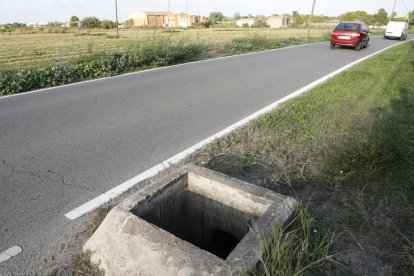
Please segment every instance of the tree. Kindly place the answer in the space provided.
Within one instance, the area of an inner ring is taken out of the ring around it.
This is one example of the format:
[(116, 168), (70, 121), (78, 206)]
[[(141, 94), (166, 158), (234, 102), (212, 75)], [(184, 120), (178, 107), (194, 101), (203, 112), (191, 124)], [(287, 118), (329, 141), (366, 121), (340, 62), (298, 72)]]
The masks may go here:
[(298, 26), (303, 24), (304, 22), (304, 18), (300, 15), (298, 11), (294, 11), (292, 12), (293, 24), (294, 26)]
[(72, 16), (70, 19), (70, 26), (73, 27), (78, 27), (79, 21), (79, 17), (77, 16)]
[(98, 18), (96, 17), (86, 17), (82, 19), (81, 23), (81, 27), (84, 28), (89, 28), (91, 29), (96, 28), (100, 28), (100, 22)]
[(410, 25), (414, 25), (414, 10), (410, 12), (409, 13), (408, 15), (409, 19), (409, 23)]
[(382, 8), (378, 10), (377, 14), (374, 15), (375, 23), (378, 23), (380, 25), (386, 25), (388, 21), (388, 15), (385, 9)]
[(224, 17), (222, 13), (220, 12), (211, 12), (209, 16), (209, 20), (211, 23), (212, 24), (217, 24), (218, 21), (222, 21)]
[(373, 24), (375, 20), (373, 15), (369, 15), (367, 12), (363, 11), (354, 11), (352, 12), (348, 12), (342, 15), (341, 16), (341, 20), (344, 21), (362, 21), (368, 24), (369, 25)]
[(17, 28), (22, 27), (26, 27), (26, 24), (24, 23), (15, 22), (11, 24), (7, 24), (6, 26), (16, 27)]

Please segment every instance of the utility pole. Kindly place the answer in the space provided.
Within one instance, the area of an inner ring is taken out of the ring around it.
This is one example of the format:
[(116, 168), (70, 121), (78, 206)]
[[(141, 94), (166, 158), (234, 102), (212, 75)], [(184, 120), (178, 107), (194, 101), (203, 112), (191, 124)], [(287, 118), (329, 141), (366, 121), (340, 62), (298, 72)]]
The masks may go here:
[(186, 4), (187, 3), (186, 9), (187, 7), (187, 27), (191, 27), (189, 26), (191, 25), (189, 21), (190, 21), (189, 11), (188, 0), (187, 0)]
[(115, 0), (115, 4), (116, 20), (116, 26), (117, 38), (119, 38), (119, 29), (118, 24), (119, 26), (118, 21), (118, 11), (117, 4), (117, 0)]
[(170, 12), (171, 2), (171, 0), (169, 0), (168, 3), (168, 12)]
[(395, 8), (397, 0), (394, 0), (394, 2), (390, 17), (390, 21), (392, 21), (393, 15)]
[(306, 39), (306, 42), (308, 42), (310, 33), (311, 24), (314, 11), (314, 7), (315, 7), (316, 0), (313, 0), (312, 10), (311, 13), (308, 23), (308, 27)]

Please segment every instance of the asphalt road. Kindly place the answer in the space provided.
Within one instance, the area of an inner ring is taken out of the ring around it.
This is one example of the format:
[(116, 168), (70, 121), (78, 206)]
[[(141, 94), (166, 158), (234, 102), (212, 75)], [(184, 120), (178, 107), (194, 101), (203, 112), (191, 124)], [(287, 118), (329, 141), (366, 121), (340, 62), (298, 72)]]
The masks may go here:
[(9, 97), (0, 98), (0, 253), (16, 245), (23, 249), (22, 253), (0, 264), (0, 275), (24, 275), (35, 273), (44, 274), (70, 250), (71, 242), (91, 215), (70, 222), (64, 214), (147, 169), (300, 88), (356, 60), (399, 42), (372, 37), (370, 46), (358, 52), (351, 49), (329, 49), (328, 43), (310, 45), (195, 63), (132, 74)]

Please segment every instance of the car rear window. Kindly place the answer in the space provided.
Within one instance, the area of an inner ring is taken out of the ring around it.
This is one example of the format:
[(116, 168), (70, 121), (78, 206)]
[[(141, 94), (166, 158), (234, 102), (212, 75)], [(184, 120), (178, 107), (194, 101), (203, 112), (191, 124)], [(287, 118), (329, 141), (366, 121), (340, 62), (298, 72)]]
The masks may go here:
[(348, 31), (358, 31), (359, 29), (359, 24), (351, 23), (340, 23), (335, 29), (335, 30)]

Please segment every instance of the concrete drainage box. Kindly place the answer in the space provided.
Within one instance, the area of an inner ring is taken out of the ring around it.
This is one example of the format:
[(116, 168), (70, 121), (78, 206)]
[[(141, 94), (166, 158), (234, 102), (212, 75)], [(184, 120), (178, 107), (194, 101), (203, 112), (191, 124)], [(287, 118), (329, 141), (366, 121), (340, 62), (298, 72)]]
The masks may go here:
[(143, 190), (131, 196), (112, 209), (95, 233), (84, 245), (84, 251), (92, 250), (92, 262), (100, 263), (100, 267), (104, 269), (107, 275), (228, 275), (237, 274), (243, 270), (250, 270), (258, 263), (261, 250), (257, 237), (257, 233), (268, 238), (272, 237), (272, 224), (284, 225), (295, 209), (295, 200), (255, 185), (240, 181), (207, 169), (191, 165), (187, 165)]

